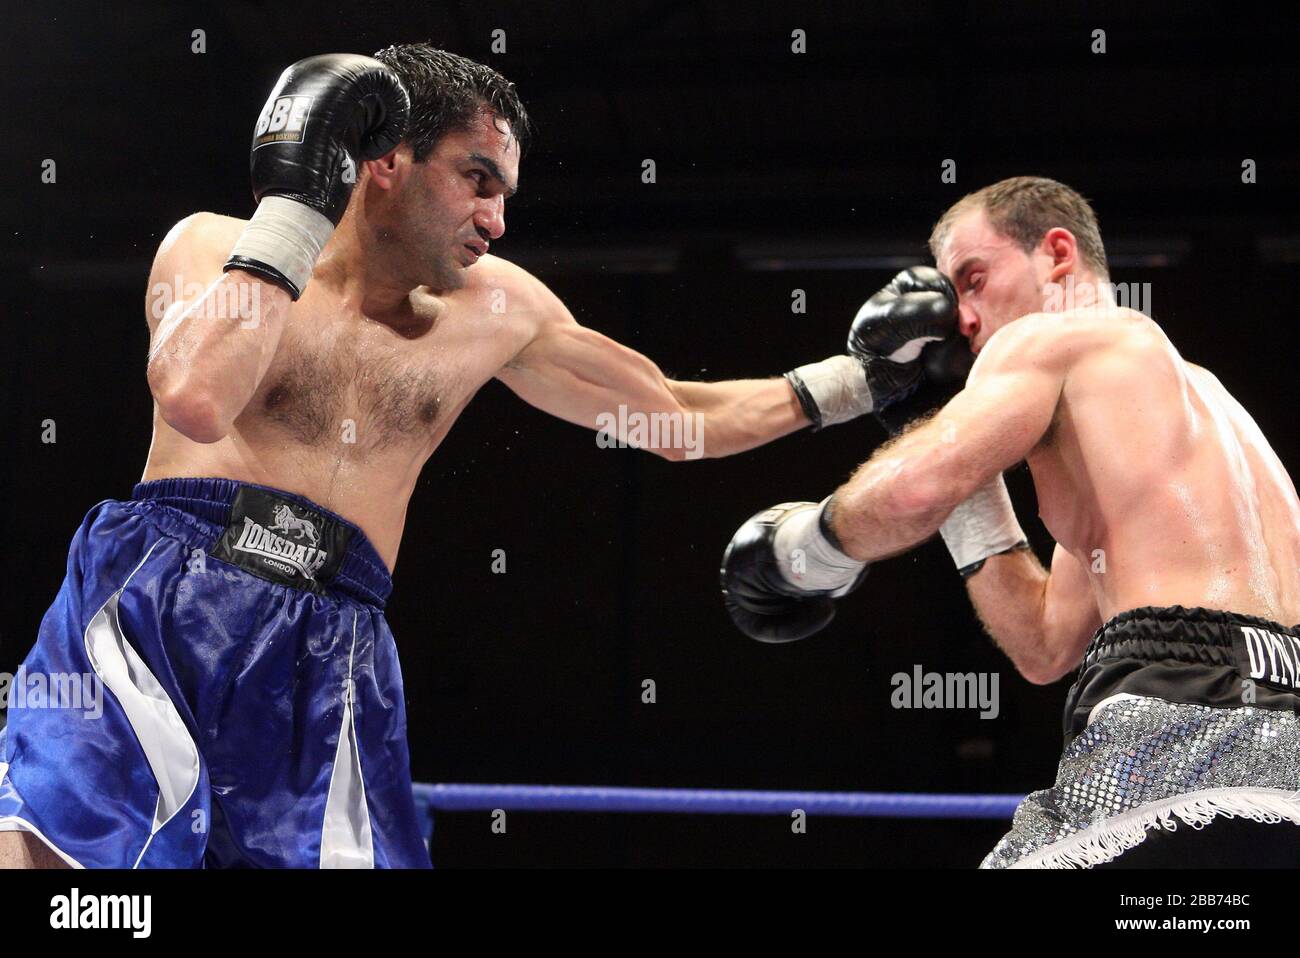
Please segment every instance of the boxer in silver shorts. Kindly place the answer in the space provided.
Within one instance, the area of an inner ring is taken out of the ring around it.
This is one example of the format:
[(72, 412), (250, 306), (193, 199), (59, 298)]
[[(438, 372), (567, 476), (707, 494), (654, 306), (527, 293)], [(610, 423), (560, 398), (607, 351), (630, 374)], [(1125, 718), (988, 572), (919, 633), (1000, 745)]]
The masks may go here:
[[(1051, 179), (1016, 176), (967, 195), (941, 217), (930, 239), (938, 270), (912, 270), (910, 292), (859, 332), (884, 356), (920, 308), (947, 317), (977, 357), (967, 377), (946, 380), (929, 372), (904, 409), (887, 396), (874, 411), (894, 434), (839, 489), (820, 503), (785, 503), (755, 516), (740, 529), (724, 557), (723, 586), (729, 610), (743, 631), (768, 642), (803, 638), (830, 621), (835, 600), (861, 584), (869, 564), (901, 554), (939, 532), (952, 554), (981, 623), (1027, 681), (1046, 685), (1078, 670), (1066, 707), (1064, 751), (1053, 786), (1025, 798), (1009, 832), (984, 860), (984, 867), (1275, 865), (1300, 861), (1300, 698), (1300, 561), (1300, 506), (1292, 480), (1255, 421), (1210, 371), (1184, 360), (1155, 319), (1117, 304), (1095, 213), (1079, 193)], [(1047, 568), (1028, 550), (1001, 473), (1024, 460), (1032, 473), (1041, 517), (1056, 543)], [(1207, 321), (1229, 322), (1222, 308)]]

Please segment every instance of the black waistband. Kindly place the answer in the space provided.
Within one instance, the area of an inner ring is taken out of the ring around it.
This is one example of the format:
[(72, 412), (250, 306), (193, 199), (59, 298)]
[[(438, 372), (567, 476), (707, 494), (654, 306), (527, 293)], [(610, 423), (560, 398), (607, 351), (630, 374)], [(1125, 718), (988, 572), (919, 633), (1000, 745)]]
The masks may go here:
[(1166, 607), (1140, 607), (1117, 614), (1099, 629), (1085, 652), (1083, 668), (1108, 658), (1125, 657), (1159, 661), (1213, 662), (1225, 664), (1235, 664), (1233, 653), (1245, 634), (1265, 632), (1276, 635), (1300, 635), (1300, 626), (1287, 627), (1265, 618), (1221, 610), (1176, 606)]
[(297, 494), (221, 478), (172, 478), (136, 484), (132, 499), (150, 511), (152, 520), (191, 545), (267, 580), (321, 594), (335, 590), (382, 609), (393, 588), (389, 571), (360, 528), (340, 516)]
[(1066, 704), (1064, 722), (1067, 741), (1086, 726), (1089, 713), (1101, 701), (1118, 693), (1155, 696), (1170, 701), (1230, 709), (1247, 705), (1300, 712), (1300, 626), (1289, 628), (1271, 620), (1252, 615), (1197, 607), (1140, 607), (1117, 614), (1099, 629), (1089, 646)]

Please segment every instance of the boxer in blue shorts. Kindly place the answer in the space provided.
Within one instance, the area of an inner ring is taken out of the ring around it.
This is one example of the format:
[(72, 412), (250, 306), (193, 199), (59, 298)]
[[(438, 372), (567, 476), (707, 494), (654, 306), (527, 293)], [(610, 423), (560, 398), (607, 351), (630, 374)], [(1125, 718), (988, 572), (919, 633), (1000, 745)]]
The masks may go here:
[(90, 867), (296, 866), (301, 867), (416, 867), (429, 865), (412, 796), (400, 671), (383, 607), (392, 585), (387, 569), (359, 528), (300, 497), (221, 479), (169, 479), (139, 484), (130, 502), (103, 502), (92, 510), (73, 542), (66, 580), (24, 665), (23, 675), (75, 675), (96, 686), (82, 700), (103, 703), (94, 710), (68, 708), (64, 701), (13, 710), (5, 738), (0, 825), (38, 835), (68, 864)]
[[(310, 58), (285, 70), (258, 118), (250, 157), (257, 209), (250, 221), (198, 212), (177, 223), (160, 245), (150, 276), (148, 382), (154, 399), (153, 440), (141, 483), (130, 500), (96, 505), (72, 544), (66, 580), (15, 683), (0, 751), (0, 866), (428, 866), (411, 798), (402, 686), (394, 643), (383, 616), (411, 494), (421, 471), (477, 390), (493, 377), (545, 412), (675, 461), (739, 453), (804, 427), (835, 424), (869, 412), (883, 381), (903, 392), (917, 383), (917, 344), (873, 368), (841, 354), (773, 378), (710, 383), (671, 381), (647, 358), (580, 324), (538, 278), (487, 251), (504, 233), (504, 201), (515, 192), (528, 118), (513, 86), (490, 68), (419, 43), (364, 56), (336, 54)], [(947, 335), (923, 320), (909, 327), (919, 343)]]

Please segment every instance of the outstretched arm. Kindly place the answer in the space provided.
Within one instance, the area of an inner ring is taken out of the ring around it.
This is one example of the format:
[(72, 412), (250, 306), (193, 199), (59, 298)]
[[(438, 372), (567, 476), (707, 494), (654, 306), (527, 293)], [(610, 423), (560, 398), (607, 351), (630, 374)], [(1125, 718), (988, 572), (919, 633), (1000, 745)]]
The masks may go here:
[(670, 381), (652, 360), (594, 330), (579, 325), (553, 294), (545, 292), (536, 336), (496, 377), (529, 404), (567, 421), (599, 430), (674, 461), (706, 457), (720, 457), (748, 450), (810, 424), (787, 380), (778, 378), (705, 383)]
[[(956, 295), (947, 279), (930, 267), (915, 267), (901, 273), (860, 307), (850, 330), (848, 352), (789, 370), (783, 378), (708, 383), (671, 381), (647, 358), (577, 324), (557, 298), (522, 270), (515, 274), (526, 291), (536, 322), (531, 340), (497, 376), (529, 403), (562, 418), (613, 434), (619, 439), (674, 459), (724, 456), (752, 448), (811, 424), (820, 429), (886, 408), (909, 397), (926, 368), (925, 344), (960, 339), (955, 330)], [(673, 436), (693, 436), (695, 441), (684, 448), (680, 441), (665, 443), (656, 431), (638, 437), (634, 431), (647, 420), (661, 419), (674, 429)], [(951, 364), (941, 349), (935, 355), (937, 375), (966, 377), (966, 364)]]

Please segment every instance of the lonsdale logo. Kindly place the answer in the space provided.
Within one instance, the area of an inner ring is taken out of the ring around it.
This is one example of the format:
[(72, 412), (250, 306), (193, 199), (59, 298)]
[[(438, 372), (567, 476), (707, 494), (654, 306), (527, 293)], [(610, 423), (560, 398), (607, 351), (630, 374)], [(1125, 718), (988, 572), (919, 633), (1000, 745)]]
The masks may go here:
[(243, 516), (243, 526), (236, 541), (230, 546), (233, 550), (260, 557), (266, 560), (285, 564), (304, 578), (312, 580), (329, 559), (328, 552), (319, 548), (319, 534), (311, 521), (295, 516), (287, 505), (279, 504), (273, 511), (274, 523), (265, 527), (247, 516)]
[(213, 557), (233, 564), (267, 580), (322, 594), (338, 573), (350, 546), (351, 530), (339, 521), (302, 503), (291, 501), (271, 490), (246, 485), (240, 487), (231, 505), (230, 517), (222, 534), (211, 550)]

